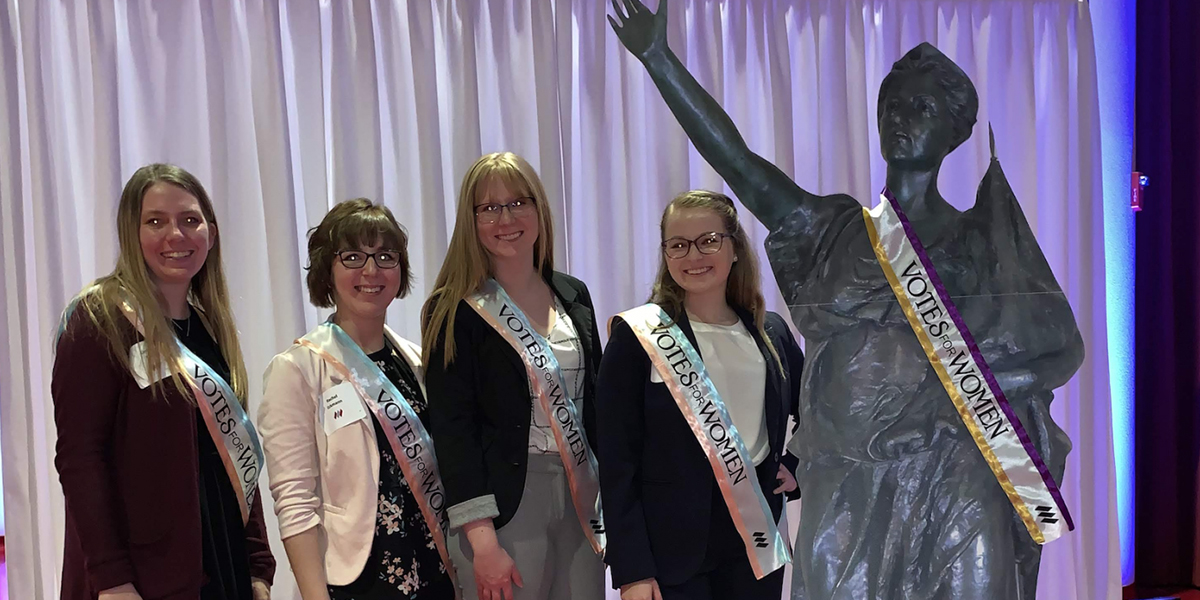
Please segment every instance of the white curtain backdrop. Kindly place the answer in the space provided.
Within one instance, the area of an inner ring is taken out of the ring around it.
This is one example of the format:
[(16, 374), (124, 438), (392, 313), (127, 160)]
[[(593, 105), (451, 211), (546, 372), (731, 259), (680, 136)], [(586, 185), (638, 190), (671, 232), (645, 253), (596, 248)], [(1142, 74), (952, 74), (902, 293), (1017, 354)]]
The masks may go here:
[[(141, 164), (164, 160), (186, 166), (205, 182), (216, 203), (246, 360), (254, 382), (272, 356), (321, 319), (303, 292), (304, 234), (338, 200), (362, 195), (386, 203), (410, 230), (415, 295), (392, 306), (390, 324), (415, 340), (419, 305), (438, 269), (451, 231), (458, 180), (479, 154), (505, 149), (522, 154), (538, 169), (555, 204), (557, 266), (589, 282), (601, 320), (644, 300), (655, 270), (659, 212), (674, 194), (693, 187), (721, 189), (724, 185), (691, 147), (639, 64), (622, 49), (605, 22), (606, 3), (598, 0), (415, 0), (411, 1), (123, 0), (100, 2), (4, 0), (0, 15), (0, 328), (0, 419), (11, 599), (56, 598), (63, 536), (63, 502), (53, 465), (55, 434), (48, 390), (53, 334), (63, 304), (87, 281), (112, 269), (116, 254), (115, 209), (122, 182)], [(950, 157), (940, 179), (944, 195), (961, 208), (968, 206), (988, 161), (987, 122), (995, 125), (999, 156), (1080, 323), (1089, 353), (1083, 369), (1056, 397), (1054, 416), (1075, 442), (1062, 487), (1079, 529), (1045, 549), (1039, 597), (1052, 599), (1120, 597), (1106, 342), (1098, 107), (1094, 48), (1087, 4), (1074, 0), (679, 0), (672, 5), (671, 46), (730, 113), (751, 146), (815, 193), (845, 191), (870, 204), (884, 181), (874, 116), (877, 86), (894, 61), (918, 42), (930, 40), (964, 68), (980, 90), (979, 124), (972, 139)], [(273, 597), (298, 598), (281, 545), (272, 539), (280, 566)], [(786, 310), (769, 275), (764, 285), (777, 311)]]

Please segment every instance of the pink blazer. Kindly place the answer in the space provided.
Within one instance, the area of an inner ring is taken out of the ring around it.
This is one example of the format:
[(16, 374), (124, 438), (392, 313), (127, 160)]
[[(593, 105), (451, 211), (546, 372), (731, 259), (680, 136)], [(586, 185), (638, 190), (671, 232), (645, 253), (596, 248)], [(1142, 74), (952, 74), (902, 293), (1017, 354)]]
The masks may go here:
[[(264, 446), (269, 483), (282, 540), (319, 526), (328, 584), (344, 585), (354, 582), (366, 564), (374, 535), (379, 485), (379, 452), (371, 417), (346, 425), (327, 436), (323, 428), (321, 395), (334, 385), (334, 373), (321, 358), (304, 346), (295, 344), (274, 358), (264, 373), (264, 392), (258, 415), (258, 430)], [(413, 369), (424, 391), (424, 373), (419, 346), (398, 336), (385, 326), (385, 333)]]

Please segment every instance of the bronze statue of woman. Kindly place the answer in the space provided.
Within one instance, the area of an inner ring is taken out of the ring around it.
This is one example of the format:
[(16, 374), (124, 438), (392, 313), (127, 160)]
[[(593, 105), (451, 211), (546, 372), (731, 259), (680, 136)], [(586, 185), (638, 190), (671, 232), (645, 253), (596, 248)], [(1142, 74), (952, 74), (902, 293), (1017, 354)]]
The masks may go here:
[[(778, 168), (750, 150), (722, 107), (703, 89), (666, 44), (667, 0), (653, 13), (637, 0), (612, 0), (616, 14), (608, 18), (623, 45), (642, 62), (692, 143), (743, 203), (770, 231), (765, 248), (794, 322), (806, 340), (808, 359), (802, 381), (800, 422), (790, 448), (802, 461), (797, 473), (803, 501), (795, 552), (793, 597), (808, 600), (921, 599), (991, 600), (1034, 599), (1041, 551), (1036, 528), (1069, 524), (1058, 491), (1071, 441), (1049, 416), (1053, 390), (1066, 384), (1083, 362), (1084, 346), (1072, 312), (994, 156), (971, 209), (959, 212), (940, 195), (936, 183), (944, 157), (970, 137), (979, 103), (975, 87), (962, 70), (930, 44), (920, 44), (897, 61), (880, 86), (877, 112), (881, 151), (887, 163), (887, 200), (905, 220), (909, 238), (935, 272), (946, 303), (956, 305), (956, 322), (989, 377), (1020, 440), (1057, 502), (1019, 509), (1012, 488), (1021, 482), (1001, 475), (984, 445), (1006, 431), (981, 432), (959, 408), (927, 342), (877, 252), (876, 233), (859, 202), (844, 194), (820, 196), (800, 188)], [(996, 419), (997, 411), (980, 411), (983, 401), (967, 406), (977, 416)]]

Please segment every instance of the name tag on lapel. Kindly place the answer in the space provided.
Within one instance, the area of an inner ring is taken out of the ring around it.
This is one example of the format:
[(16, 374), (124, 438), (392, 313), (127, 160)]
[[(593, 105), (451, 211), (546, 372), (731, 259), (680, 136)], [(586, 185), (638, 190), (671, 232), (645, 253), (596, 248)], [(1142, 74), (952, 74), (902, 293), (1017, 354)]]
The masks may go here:
[(650, 371), (650, 380), (652, 383), (663, 384), (664, 380), (663, 379), (656, 368), (655, 369), (652, 364)]
[(130, 367), (133, 377), (141, 389), (145, 389), (154, 383), (164, 379), (170, 376), (170, 371), (168, 366), (165, 361), (159, 365), (159, 372), (152, 378), (148, 375), (147, 352), (146, 342), (142, 341), (130, 347)]
[(323, 425), (326, 436), (350, 424), (361, 420), (367, 417), (366, 409), (352, 384), (348, 382), (344, 382), (329, 389), (322, 394), (323, 416), (324, 414)]

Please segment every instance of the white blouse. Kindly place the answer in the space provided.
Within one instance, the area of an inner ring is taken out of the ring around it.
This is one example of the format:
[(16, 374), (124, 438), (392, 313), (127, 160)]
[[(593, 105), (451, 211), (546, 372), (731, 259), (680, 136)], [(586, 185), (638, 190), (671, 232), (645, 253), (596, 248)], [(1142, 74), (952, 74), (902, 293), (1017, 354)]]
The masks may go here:
[(765, 387), (766, 363), (753, 337), (742, 322), (731, 325), (723, 325), (704, 323), (692, 318), (690, 322), (697, 341), (703, 362), (755, 466), (766, 459), (770, 452), (765, 413)]

